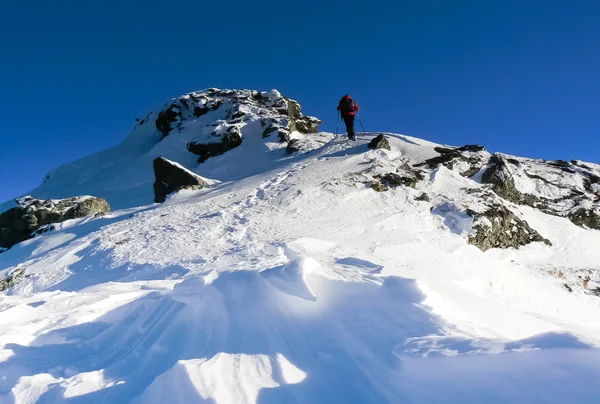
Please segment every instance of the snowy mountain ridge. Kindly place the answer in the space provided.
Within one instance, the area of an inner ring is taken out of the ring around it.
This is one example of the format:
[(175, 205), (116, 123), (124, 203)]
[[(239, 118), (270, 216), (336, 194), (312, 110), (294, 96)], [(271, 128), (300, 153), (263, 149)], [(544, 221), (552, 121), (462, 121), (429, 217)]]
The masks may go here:
[[(479, 145), (452, 147), (392, 133), (366, 133), (353, 143), (331, 133), (318, 132), (318, 119), (301, 115), (300, 105), (276, 92), (209, 89), (175, 98), (136, 122), (134, 130), (121, 145), (56, 169), (31, 195), (41, 201), (89, 195), (109, 201), (112, 212), (62, 220), (47, 231), (0, 253), (0, 273), (5, 291), (0, 298), (0, 403), (58, 402), (213, 403), (338, 402), (359, 403), (536, 402), (594, 402), (600, 391), (595, 379), (600, 375), (600, 225), (600, 166), (589, 163), (529, 159), (489, 152)], [(192, 189), (164, 183), (172, 192), (164, 204), (153, 204), (153, 183), (171, 180), (153, 171), (153, 161), (161, 156), (203, 184)], [(4, 204), (0, 214), (16, 205)]]

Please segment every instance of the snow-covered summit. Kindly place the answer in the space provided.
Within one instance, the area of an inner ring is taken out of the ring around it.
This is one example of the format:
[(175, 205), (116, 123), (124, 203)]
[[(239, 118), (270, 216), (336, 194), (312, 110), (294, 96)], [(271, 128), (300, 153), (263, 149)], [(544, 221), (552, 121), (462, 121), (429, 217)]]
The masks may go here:
[[(154, 198), (152, 188), (154, 177), (152, 162), (156, 157), (164, 157), (192, 170), (198, 169), (198, 161), (206, 162), (200, 171), (215, 180), (226, 181), (256, 174), (271, 166), (274, 155), (272, 151), (286, 146), (291, 137), (302, 138), (304, 134), (318, 132), (319, 119), (302, 115), (299, 103), (282, 95), (276, 90), (262, 92), (251, 90), (222, 90), (214, 88), (182, 95), (165, 102), (161, 107), (136, 120), (135, 127), (122, 143), (113, 148), (59, 167), (48, 174), (41, 186), (31, 191), (31, 195), (39, 199), (66, 198), (78, 195), (92, 195), (105, 198), (113, 208), (133, 207), (152, 202)], [(206, 160), (238, 147), (237, 158), (226, 162), (212, 163)], [(234, 163), (242, 159), (246, 160), (243, 168)], [(0, 211), (9, 209), (10, 202), (0, 206)]]
[[(0, 335), (0, 402), (218, 403), (302, 403), (595, 402), (600, 393), (600, 232), (597, 228), (599, 166), (587, 163), (536, 160), (487, 152), (481, 145), (445, 146), (398, 134), (363, 133), (355, 143), (329, 133), (311, 133), (301, 124), (317, 120), (300, 116), (295, 103), (274, 92), (208, 90), (176, 98), (140, 120), (123, 145), (57, 169), (32, 196), (49, 199), (78, 195), (105, 197), (115, 210), (102, 216), (64, 220), (48, 231), (0, 253)], [(153, 204), (153, 184), (169, 193), (164, 204)], [(181, 174), (189, 183), (170, 188), (170, 179)], [(153, 162), (166, 166), (164, 178), (153, 174)]]

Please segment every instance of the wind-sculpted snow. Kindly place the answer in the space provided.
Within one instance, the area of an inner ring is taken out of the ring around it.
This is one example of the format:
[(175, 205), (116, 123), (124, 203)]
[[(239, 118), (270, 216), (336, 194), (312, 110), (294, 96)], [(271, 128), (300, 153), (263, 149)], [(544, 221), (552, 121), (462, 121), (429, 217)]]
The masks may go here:
[[(325, 132), (306, 142), (308, 148), (290, 155), (278, 142), (251, 141), (198, 165), (191, 153), (193, 171), (207, 181), (205, 188), (171, 194), (163, 205), (142, 204), (97, 217), (61, 222), (55, 230), (16, 245), (0, 255), (0, 271), (4, 277), (19, 270), (23, 277), (0, 297), (0, 403), (302, 403), (595, 402), (600, 393), (600, 299), (594, 291), (599, 287), (600, 231), (582, 228), (565, 217), (507, 200), (481, 179), (482, 172), (469, 177), (463, 174), (481, 161), (483, 171), (490, 159), (475, 157), (464, 164), (420, 164), (440, 157), (439, 145), (404, 136), (387, 134), (391, 150), (367, 148), (376, 134), (368, 134), (352, 144)], [(491, 244), (501, 232), (514, 231), (518, 239), (526, 225), (543, 239), (530, 236), (514, 246), (495, 245), (487, 249), (469, 243), (475, 236)], [(495, 223), (494, 209), (511, 215), (513, 226)], [(182, 134), (173, 129), (160, 143), (168, 142)], [(376, 180), (387, 188), (380, 193), (371, 188)], [(459, 153), (483, 155), (471, 147)]]

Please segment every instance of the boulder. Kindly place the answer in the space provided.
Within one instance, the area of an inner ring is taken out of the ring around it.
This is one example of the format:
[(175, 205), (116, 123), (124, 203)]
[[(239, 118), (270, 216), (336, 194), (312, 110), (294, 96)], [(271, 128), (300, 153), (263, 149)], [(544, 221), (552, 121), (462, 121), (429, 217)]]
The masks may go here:
[(371, 140), (371, 141), (368, 145), (369, 148), (374, 149), (382, 149), (391, 150), (391, 149), (388, 138), (386, 137), (382, 134), (380, 134)]
[(110, 211), (110, 206), (106, 200), (89, 196), (76, 197), (59, 200), (41, 200), (28, 196), (16, 200), (18, 206), (0, 214), (0, 248), (9, 248), (18, 243), (31, 238), (36, 234), (44, 234), (43, 229), (50, 229), (49, 225), (62, 222), (66, 220), (84, 217), (93, 214), (103, 214)]
[(162, 203), (166, 201), (166, 197), (172, 193), (184, 189), (201, 189), (206, 185), (205, 181), (199, 176), (175, 162), (162, 157), (159, 157), (154, 160), (153, 164), (155, 176), (154, 190), (156, 203)]

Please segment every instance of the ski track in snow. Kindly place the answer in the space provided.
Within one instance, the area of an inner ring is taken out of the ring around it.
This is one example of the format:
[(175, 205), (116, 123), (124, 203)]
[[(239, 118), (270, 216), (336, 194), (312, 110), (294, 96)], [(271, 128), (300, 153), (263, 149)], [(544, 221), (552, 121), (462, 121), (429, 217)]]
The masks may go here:
[[(449, 198), (463, 178), (442, 172), (422, 189), (398, 188), (379, 194), (351, 177), (369, 167), (395, 167), (404, 154), (419, 155), (427, 142), (400, 136), (391, 138), (394, 152), (368, 151), (364, 137), (352, 146), (336, 138), (318, 150), (289, 159), (289, 163), (264, 173), (190, 194), (175, 195), (162, 206), (151, 205), (118, 212), (27, 241), (0, 256), (0, 268), (26, 267), (29, 278), (0, 299), (0, 403), (166, 403), (312, 403), (583, 402), (594, 402), (600, 393), (600, 350), (600, 298), (571, 294), (537, 269), (571, 257), (556, 258), (560, 254), (571, 254), (572, 244), (598, 245), (600, 234), (586, 235), (567, 221), (522, 208), (522, 212), (544, 233), (571, 234), (552, 248), (532, 244), (519, 250), (482, 252), (464, 242), (467, 219), (450, 210), (429, 211), (431, 204), (413, 199), (424, 190), (440, 201)], [(600, 257), (598, 252), (590, 252), (578, 262), (585, 266)]]

